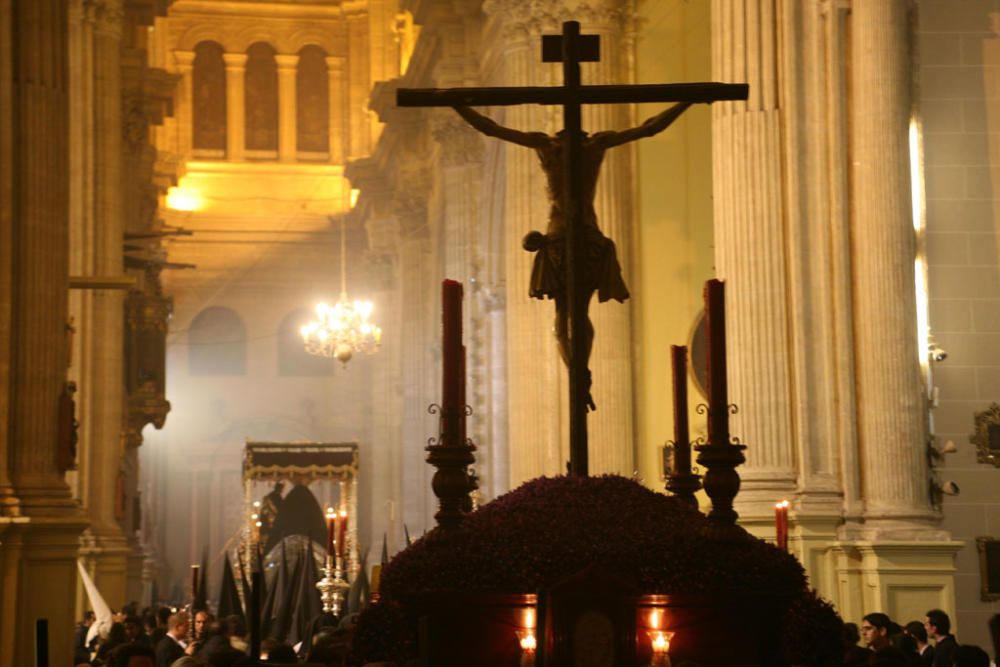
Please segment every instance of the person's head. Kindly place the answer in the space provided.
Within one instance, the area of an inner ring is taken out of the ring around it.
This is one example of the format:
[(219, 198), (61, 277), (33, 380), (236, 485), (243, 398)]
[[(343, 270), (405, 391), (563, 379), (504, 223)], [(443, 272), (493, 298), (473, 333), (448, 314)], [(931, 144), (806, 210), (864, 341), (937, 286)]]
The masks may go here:
[(274, 485), (274, 489), (272, 489), (280, 494), (283, 490), (285, 486), (285, 482), (283, 481), (276, 481)]
[(950, 632), (950, 620), (947, 614), (943, 610), (937, 609), (932, 609), (927, 612), (925, 617), (924, 624), (928, 637), (936, 640), (947, 636)]
[(147, 634), (150, 633), (157, 628), (157, 619), (155, 614), (151, 611), (147, 611), (142, 615), (142, 620), (144, 628)]
[(286, 663), (293, 664), (297, 662), (297, 657), (293, 648), (287, 644), (281, 643), (273, 645), (268, 654), (268, 662), (273, 663)]
[(845, 646), (849, 647), (857, 645), (860, 640), (860, 633), (857, 624), (849, 622), (843, 624), (842, 629), (843, 637)]
[(196, 637), (200, 637), (204, 634), (207, 627), (211, 620), (210, 614), (205, 610), (198, 610), (194, 616), (194, 633)]
[(128, 616), (123, 623), (125, 634), (128, 641), (133, 641), (144, 635), (143, 630), (142, 623), (137, 616)]
[(167, 620), (167, 631), (176, 638), (184, 637), (187, 634), (189, 625), (189, 619), (187, 613), (181, 611), (169, 616)]
[(161, 607), (156, 610), (156, 615), (157, 625), (160, 627), (168, 627), (168, 620), (173, 612), (169, 607)]
[(133, 644), (121, 646), (113, 653), (110, 664), (111, 667), (155, 667), (155, 652), (148, 646), (140, 644)]
[(90, 627), (94, 622), (96, 617), (93, 611), (88, 610), (84, 612), (83, 618), (81, 624), (86, 627)]
[(874, 612), (864, 616), (860, 627), (862, 640), (869, 648), (878, 649), (888, 646), (888, 640), (889, 628), (892, 622), (888, 615), (880, 612)]
[(954, 667), (990, 667), (990, 660), (988, 654), (980, 647), (973, 645), (961, 645), (955, 648), (953, 655), (953, 661)]
[(926, 629), (921, 621), (910, 621), (904, 628), (904, 633), (914, 638), (918, 645), (918, 648), (928, 643), (928, 638)]
[(903, 632), (890, 634), (889, 639), (892, 646), (898, 649), (908, 656), (915, 656), (918, 652), (917, 642), (915, 638)]

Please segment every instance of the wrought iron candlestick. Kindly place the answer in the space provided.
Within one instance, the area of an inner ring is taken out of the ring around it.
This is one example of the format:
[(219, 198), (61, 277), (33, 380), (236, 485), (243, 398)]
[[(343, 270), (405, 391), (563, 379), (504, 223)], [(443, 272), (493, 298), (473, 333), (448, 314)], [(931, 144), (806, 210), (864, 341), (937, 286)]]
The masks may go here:
[(712, 501), (712, 509), (707, 518), (717, 526), (723, 527), (734, 526), (738, 515), (733, 508), (733, 501), (740, 488), (740, 478), (735, 468), (744, 462), (744, 445), (731, 440), (729, 430), (729, 413), (736, 408), (728, 404), (727, 385), (724, 282), (715, 279), (707, 281), (704, 292), (708, 343), (708, 442), (696, 447), (698, 454), (697, 462), (706, 469), (703, 485), (706, 492)]
[(351, 585), (343, 577), (343, 560), (341, 556), (333, 556), (328, 553), (323, 570), (324, 577), (315, 585), (320, 592), (324, 613), (331, 613), (339, 618), (345, 596)]
[(439, 437), (431, 440), (427, 448), (427, 462), (437, 468), (432, 480), (432, 488), (439, 501), (439, 511), (434, 515), (439, 527), (446, 530), (457, 528), (472, 504), (468, 495), (478, 486), (468, 471), (475, 462), (473, 453), (476, 448), (466, 437), (466, 418), (470, 412), (465, 400), (465, 349), (462, 343), (462, 284), (451, 280), (445, 280), (442, 285), (443, 337), (443, 404), (430, 406), (430, 413), (440, 412), (440, 426)]

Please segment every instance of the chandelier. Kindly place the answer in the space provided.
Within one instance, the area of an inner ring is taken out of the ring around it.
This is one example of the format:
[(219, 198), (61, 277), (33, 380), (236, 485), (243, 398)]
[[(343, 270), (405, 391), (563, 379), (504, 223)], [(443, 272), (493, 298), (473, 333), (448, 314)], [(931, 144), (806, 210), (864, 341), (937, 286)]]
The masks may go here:
[(373, 310), (373, 304), (366, 300), (348, 300), (346, 289), (346, 264), (345, 221), (342, 215), (340, 219), (341, 261), (341, 293), (339, 301), (331, 307), (325, 303), (318, 304), (315, 309), (317, 319), (303, 326), (300, 330), (304, 343), (306, 352), (320, 356), (335, 358), (345, 365), (356, 353), (373, 353), (377, 351), (381, 340), (381, 329), (369, 320)]

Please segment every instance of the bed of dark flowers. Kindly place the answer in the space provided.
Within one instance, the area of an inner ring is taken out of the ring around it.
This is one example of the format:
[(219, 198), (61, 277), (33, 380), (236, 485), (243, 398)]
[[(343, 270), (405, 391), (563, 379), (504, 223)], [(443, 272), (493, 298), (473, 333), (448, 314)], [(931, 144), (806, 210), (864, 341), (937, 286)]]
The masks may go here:
[(707, 522), (704, 515), (675, 498), (656, 493), (631, 480), (619, 476), (535, 478), (468, 515), (460, 531), (447, 536), (447, 544), (436, 544), (442, 537), (433, 532), (394, 557), (381, 574), (381, 601), (362, 614), (355, 636), (355, 652), (362, 661), (402, 660), (415, 654), (414, 624), (401, 600), (426, 592), (536, 593), (592, 564), (635, 583), (640, 591), (650, 594), (729, 596), (763, 594), (788, 601), (783, 622), (786, 660), (793, 665), (837, 665), (841, 646), (841, 621), (832, 608), (809, 589), (804, 571), (796, 558), (745, 532), (725, 540), (715, 540), (703, 529)]

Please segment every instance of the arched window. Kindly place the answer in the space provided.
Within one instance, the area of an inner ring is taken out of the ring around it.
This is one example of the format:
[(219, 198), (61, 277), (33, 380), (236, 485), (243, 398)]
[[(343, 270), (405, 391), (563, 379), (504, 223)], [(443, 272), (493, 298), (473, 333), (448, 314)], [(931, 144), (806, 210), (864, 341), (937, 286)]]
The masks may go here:
[(246, 137), (245, 146), (248, 151), (264, 151), (277, 153), (278, 147), (278, 80), (275, 50), (266, 43), (259, 42), (248, 47), (245, 77), (245, 115)]
[(226, 120), (227, 116), (225, 67), (222, 46), (215, 42), (207, 41), (198, 44), (195, 48), (192, 79), (192, 144), (194, 149), (217, 152), (216, 157), (224, 157), (226, 146)]
[(326, 62), (326, 54), (319, 46), (309, 45), (300, 50), (296, 76), (297, 142), (297, 152), (329, 153), (329, 81)]
[(211, 307), (202, 311), (193, 319), (188, 332), (189, 356), (189, 374), (194, 375), (245, 375), (247, 341), (245, 326), (237, 313), (229, 308), (219, 307)]
[(278, 373), (282, 376), (328, 376), (334, 373), (334, 359), (309, 354), (305, 351), (300, 332), (301, 327), (313, 319), (312, 313), (307, 309), (298, 309), (288, 314), (281, 322), (278, 333)]

